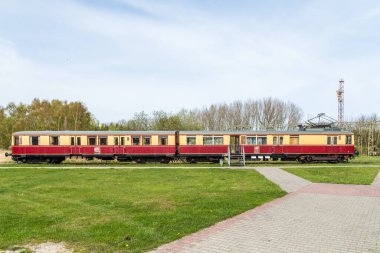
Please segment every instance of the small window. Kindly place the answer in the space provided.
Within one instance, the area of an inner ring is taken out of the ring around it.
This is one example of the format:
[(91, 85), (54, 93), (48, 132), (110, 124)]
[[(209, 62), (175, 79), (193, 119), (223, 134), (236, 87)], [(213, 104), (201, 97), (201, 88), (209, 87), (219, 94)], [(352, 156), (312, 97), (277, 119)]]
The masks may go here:
[(81, 137), (77, 137), (77, 145), (79, 145), (80, 147), (81, 143)]
[(273, 137), (273, 144), (276, 145), (277, 145), (277, 137)]
[(260, 145), (266, 145), (267, 143), (267, 137), (257, 137), (257, 144)]
[(125, 145), (125, 137), (121, 137), (120, 139), (121, 145)]
[(114, 137), (114, 145), (119, 145), (119, 137)]
[(187, 137), (187, 145), (195, 145), (196, 143), (196, 137)]
[(135, 145), (140, 145), (140, 137), (132, 137), (132, 144)]
[(160, 139), (160, 144), (163, 145), (167, 145), (167, 136), (161, 136)]
[(346, 144), (348, 145), (352, 144), (352, 136), (351, 135), (347, 135), (346, 138)]
[(143, 137), (143, 141), (144, 145), (150, 145), (151, 143), (151, 137)]
[(75, 137), (71, 137), (70, 140), (71, 147), (72, 146), (76, 145), (75, 144)]
[(256, 145), (256, 137), (247, 137), (247, 144), (254, 145)]
[(283, 137), (281, 137), (283, 136), (279, 137), (279, 144), (282, 145), (283, 145)]
[(246, 136), (242, 136), (240, 137), (241, 141), (241, 144), (244, 145), (246, 144)]
[(333, 141), (334, 139), (334, 145), (337, 145), (337, 141), (338, 137), (336, 136), (335, 135)]
[(223, 137), (216, 136), (215, 138), (214, 136), (214, 144), (217, 145), (223, 145)]
[(14, 139), (14, 145), (17, 146), (20, 144), (19, 140), (20, 140), (18, 136), (15, 136)]
[(109, 138), (106, 137), (99, 137), (99, 145), (109, 145), (107, 143), (107, 139)]
[(59, 145), (59, 137), (57, 136), (50, 136), (50, 145)]
[(96, 145), (96, 137), (88, 137), (88, 145)]
[(327, 139), (327, 145), (331, 145), (331, 136), (328, 136)]
[(212, 136), (204, 136), (203, 139), (203, 145), (212, 145), (213, 144), (213, 140)]
[(30, 136), (30, 141), (31, 145), (39, 145), (39, 136), (32, 136), (31, 138)]

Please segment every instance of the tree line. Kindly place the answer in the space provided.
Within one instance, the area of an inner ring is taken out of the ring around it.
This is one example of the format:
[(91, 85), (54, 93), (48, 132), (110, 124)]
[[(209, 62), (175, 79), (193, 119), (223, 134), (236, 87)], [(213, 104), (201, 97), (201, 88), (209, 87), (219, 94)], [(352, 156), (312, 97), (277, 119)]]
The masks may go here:
[[(58, 131), (63, 130), (163, 130), (294, 130), (301, 123), (303, 116), (302, 109), (293, 103), (269, 97), (257, 100), (237, 101), (230, 103), (213, 104), (202, 108), (197, 108), (189, 110), (183, 109), (175, 113), (170, 113), (163, 111), (155, 111), (149, 114), (143, 111), (135, 113), (132, 118), (108, 123), (100, 123), (88, 109), (84, 103), (78, 101), (72, 102), (57, 100), (45, 100), (35, 99), (29, 104), (19, 104), (11, 103), (4, 107), (0, 107), (0, 148), (9, 148), (11, 140), (11, 133), (19, 131), (54, 130)], [(364, 116), (354, 119), (354, 123), (346, 124), (345, 128), (355, 132), (357, 149), (366, 155), (369, 151), (375, 154), (380, 146), (380, 124), (375, 124), (380, 118), (376, 115)]]

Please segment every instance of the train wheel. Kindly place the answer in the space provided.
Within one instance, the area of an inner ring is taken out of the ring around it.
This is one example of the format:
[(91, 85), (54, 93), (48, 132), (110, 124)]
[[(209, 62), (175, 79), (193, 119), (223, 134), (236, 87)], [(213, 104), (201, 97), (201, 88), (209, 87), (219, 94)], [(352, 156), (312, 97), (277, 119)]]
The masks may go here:
[(311, 163), (313, 160), (312, 156), (307, 156), (305, 159), (307, 163)]

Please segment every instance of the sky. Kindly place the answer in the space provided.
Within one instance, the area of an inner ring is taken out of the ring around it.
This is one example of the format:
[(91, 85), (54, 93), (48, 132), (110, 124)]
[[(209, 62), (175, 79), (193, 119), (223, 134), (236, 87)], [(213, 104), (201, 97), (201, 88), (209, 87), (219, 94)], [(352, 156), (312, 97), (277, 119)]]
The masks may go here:
[(0, 106), (6, 106), (9, 102), (30, 103), (34, 98), (82, 101), (100, 122), (108, 122), (131, 118), (135, 112), (151, 112), (161, 110), (174, 113), (182, 109), (202, 108), (211, 104), (270, 97), (294, 103), (302, 108), (306, 120), (321, 112), (337, 118), (337, 103), (336, 92), (340, 78), (345, 79), (345, 119), (349, 120), (363, 114), (380, 113), (379, 106), (380, 84), (380, 1), (376, 0), (232, 0), (0, 0)]

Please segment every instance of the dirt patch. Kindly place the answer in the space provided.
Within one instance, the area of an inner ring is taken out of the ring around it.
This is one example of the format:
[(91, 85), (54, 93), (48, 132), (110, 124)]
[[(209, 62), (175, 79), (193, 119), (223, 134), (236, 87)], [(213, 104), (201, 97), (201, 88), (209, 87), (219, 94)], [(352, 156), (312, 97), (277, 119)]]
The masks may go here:
[(46, 242), (41, 244), (35, 245), (34, 244), (22, 246), (15, 246), (8, 250), (2, 251), (0, 251), (2, 253), (53, 253), (71, 253), (74, 251), (72, 250), (67, 248), (65, 244), (63, 242), (59, 243), (50, 242)]
[(5, 153), (11, 153), (11, 151), (9, 150), (0, 150), (0, 164), (3, 163), (11, 163), (12, 161), (11, 157), (5, 157)]

